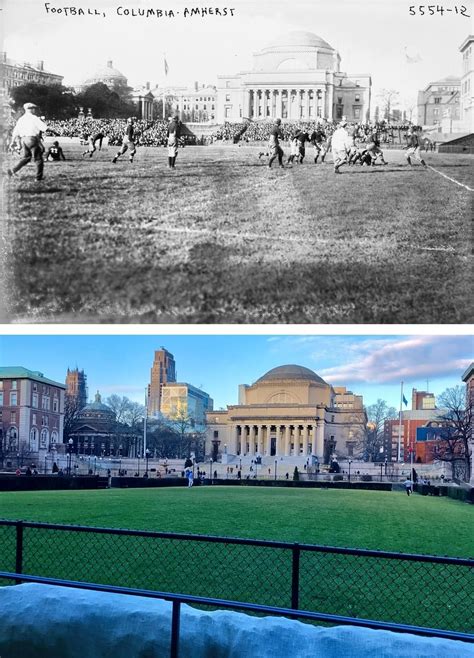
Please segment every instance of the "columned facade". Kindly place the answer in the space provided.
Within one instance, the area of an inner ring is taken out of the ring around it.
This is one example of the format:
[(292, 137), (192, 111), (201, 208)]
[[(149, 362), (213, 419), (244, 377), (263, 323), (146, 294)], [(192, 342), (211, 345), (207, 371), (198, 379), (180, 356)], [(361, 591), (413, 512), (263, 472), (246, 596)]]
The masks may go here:
[(280, 119), (290, 121), (311, 121), (338, 118), (342, 112), (348, 121), (362, 122), (367, 120), (370, 110), (371, 77), (367, 74), (350, 75), (340, 71), (340, 57), (336, 50), (319, 36), (309, 32), (292, 32), (278, 38), (260, 51), (254, 54), (254, 62), (251, 70), (231, 75), (218, 75), (217, 121), (239, 121), (246, 118), (254, 121)]
[(240, 423), (233, 425), (232, 434), (233, 438), (230, 445), (226, 444), (227, 453), (243, 456), (303, 456), (314, 455), (322, 459), (323, 455), (323, 441), (317, 442), (317, 430), (318, 426), (316, 420), (308, 420), (302, 424), (299, 419), (284, 423), (277, 421), (265, 423)]
[[(336, 394), (333, 387), (312, 371), (300, 366), (288, 365), (275, 368), (267, 373), (251, 386), (240, 386), (239, 405), (228, 406), (226, 411), (207, 412), (207, 439), (206, 452), (210, 451), (211, 442), (219, 440), (221, 453), (228, 458), (234, 457), (253, 459), (257, 457), (299, 458), (324, 463), (336, 447), (340, 455), (347, 455), (348, 438), (365, 430), (365, 414), (362, 407), (349, 416), (335, 407)], [(362, 452), (362, 440), (360, 446)]]
[(243, 95), (242, 116), (254, 120), (268, 120), (279, 118), (286, 120), (294, 120), (313, 121), (319, 118), (332, 118), (332, 108), (326, 108), (326, 91), (325, 86), (309, 86), (296, 89), (291, 87), (280, 87), (264, 88), (254, 87), (244, 90)]

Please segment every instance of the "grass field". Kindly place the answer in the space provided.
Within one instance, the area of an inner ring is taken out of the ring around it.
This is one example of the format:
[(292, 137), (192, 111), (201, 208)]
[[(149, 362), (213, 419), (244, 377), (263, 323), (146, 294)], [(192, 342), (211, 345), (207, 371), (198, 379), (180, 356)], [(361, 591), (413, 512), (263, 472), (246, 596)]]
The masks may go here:
[[(417, 496), (407, 497), (404, 493), (325, 490), (296, 490), (197, 487), (167, 489), (1, 493), (0, 518), (228, 536), (466, 557), (472, 554), (472, 535), (473, 507), (452, 500)], [(24, 570), (44, 575), (251, 601), (289, 606), (291, 585), (291, 552), (275, 549), (140, 538), (109, 537), (25, 529)], [(312, 552), (301, 557), (300, 604), (303, 608), (325, 612), (460, 630), (473, 630), (471, 616), (473, 583), (465, 569), (398, 561), (389, 561)], [(0, 569), (14, 569), (14, 530), (0, 527)]]
[[(7, 314), (12, 321), (39, 322), (275, 323), (455, 323), (472, 321), (470, 246), (471, 192), (430, 169), (406, 167), (403, 151), (387, 151), (389, 166), (343, 168), (341, 176), (335, 176), (330, 162), (313, 166), (310, 151), (305, 165), (271, 170), (257, 156), (260, 147), (214, 146), (180, 149), (176, 170), (167, 170), (165, 148), (140, 148), (132, 166), (126, 158), (111, 164), (116, 148), (107, 148), (84, 161), (80, 156), (83, 147), (64, 141), (67, 162), (46, 164), (44, 182), (35, 183), (33, 165), (28, 165), (18, 177), (4, 182), (7, 210), (1, 253), (9, 295)], [(470, 156), (430, 153), (425, 156), (429, 165), (465, 185), (471, 186), (474, 158)]]

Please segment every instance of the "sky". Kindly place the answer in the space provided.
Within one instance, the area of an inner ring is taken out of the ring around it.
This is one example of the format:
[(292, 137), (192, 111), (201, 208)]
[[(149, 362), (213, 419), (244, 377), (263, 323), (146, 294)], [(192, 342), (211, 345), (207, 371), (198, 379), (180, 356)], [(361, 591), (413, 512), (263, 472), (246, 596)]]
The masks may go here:
[[(233, 15), (184, 17), (184, 7), (205, 7), (210, 5), (186, 3), (180, 0), (165, 5), (148, 0), (79, 0), (74, 2), (29, 0), (2, 0), (3, 48), (10, 58), (33, 63), (44, 59), (46, 69), (64, 75), (66, 85), (78, 84), (109, 60), (125, 75), (132, 87), (149, 82), (162, 85), (188, 84), (194, 81), (215, 84), (217, 74), (227, 75), (252, 68), (252, 54), (283, 33), (294, 30), (310, 31), (317, 34), (338, 50), (342, 58), (342, 70), (350, 73), (372, 73), (375, 94), (382, 88), (398, 89), (406, 106), (416, 98), (416, 93), (430, 82), (447, 76), (461, 74), (461, 58), (458, 47), (473, 30), (473, 0), (444, 4), (451, 12), (420, 15), (418, 8), (413, 16), (410, 12), (410, 0), (297, 0), (291, 3), (286, 0), (259, 1), (234, 0), (227, 3), (213, 2), (213, 7), (233, 9)], [(139, 8), (170, 9), (180, 13), (171, 18), (119, 16), (116, 11), (130, 10)], [(98, 15), (74, 16), (52, 11), (69, 5), (88, 10), (97, 9)], [(467, 17), (455, 12), (453, 7), (466, 7)], [(169, 67), (168, 78), (164, 72), (164, 53)], [(418, 62), (408, 64), (406, 54)]]
[(238, 384), (251, 384), (273, 367), (288, 364), (300, 365), (311, 369), (333, 386), (344, 386), (363, 397), (366, 407), (380, 398), (398, 410), (402, 380), (406, 398), (410, 400), (412, 387), (440, 395), (446, 388), (462, 384), (461, 376), (473, 359), (474, 339), (467, 335), (319, 335), (307, 333), (303, 335), (8, 335), (0, 336), (0, 366), (21, 366), (41, 372), (48, 378), (64, 383), (67, 367), (84, 369), (88, 379), (89, 399), (98, 389), (104, 399), (113, 394), (123, 395), (143, 404), (155, 350), (164, 347), (175, 356), (178, 380), (200, 387), (213, 398), (215, 410), (238, 403)]

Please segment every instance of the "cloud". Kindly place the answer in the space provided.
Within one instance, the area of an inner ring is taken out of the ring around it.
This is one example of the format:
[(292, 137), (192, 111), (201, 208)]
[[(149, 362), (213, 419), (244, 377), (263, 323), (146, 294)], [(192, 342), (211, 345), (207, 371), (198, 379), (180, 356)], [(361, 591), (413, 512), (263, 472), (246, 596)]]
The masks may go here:
[(377, 341), (372, 338), (354, 344), (348, 355), (352, 354), (353, 358), (342, 364), (319, 371), (320, 375), (330, 383), (350, 383), (354, 382), (383, 383), (408, 382), (412, 380), (433, 379), (449, 376), (460, 378), (463, 371), (472, 360), (473, 340), (471, 336), (432, 336), (411, 336)]

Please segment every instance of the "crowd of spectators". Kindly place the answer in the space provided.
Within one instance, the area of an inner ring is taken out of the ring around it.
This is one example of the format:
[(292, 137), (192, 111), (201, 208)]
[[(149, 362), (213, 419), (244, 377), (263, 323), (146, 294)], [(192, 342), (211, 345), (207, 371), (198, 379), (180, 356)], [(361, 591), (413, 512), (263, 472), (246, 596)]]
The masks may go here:
[[(87, 139), (86, 135), (102, 132), (110, 145), (121, 146), (126, 127), (126, 119), (77, 119), (46, 121), (50, 129), (49, 134), (60, 137)], [(194, 137), (184, 131), (184, 142), (209, 144), (215, 142), (248, 143), (268, 141), (273, 124), (271, 120), (260, 122), (245, 120), (237, 123), (227, 122), (219, 126), (203, 140), (196, 142)], [(375, 127), (377, 129), (381, 144), (404, 144), (410, 124), (401, 123), (397, 124), (382, 122), (348, 124), (348, 131), (364, 143)], [(134, 125), (138, 146), (166, 146), (168, 121), (164, 120), (149, 121), (136, 119)], [(284, 141), (290, 141), (298, 130), (311, 134), (318, 124), (314, 121), (283, 121), (280, 126)], [(321, 121), (320, 125), (328, 138), (334, 131), (340, 121)]]

